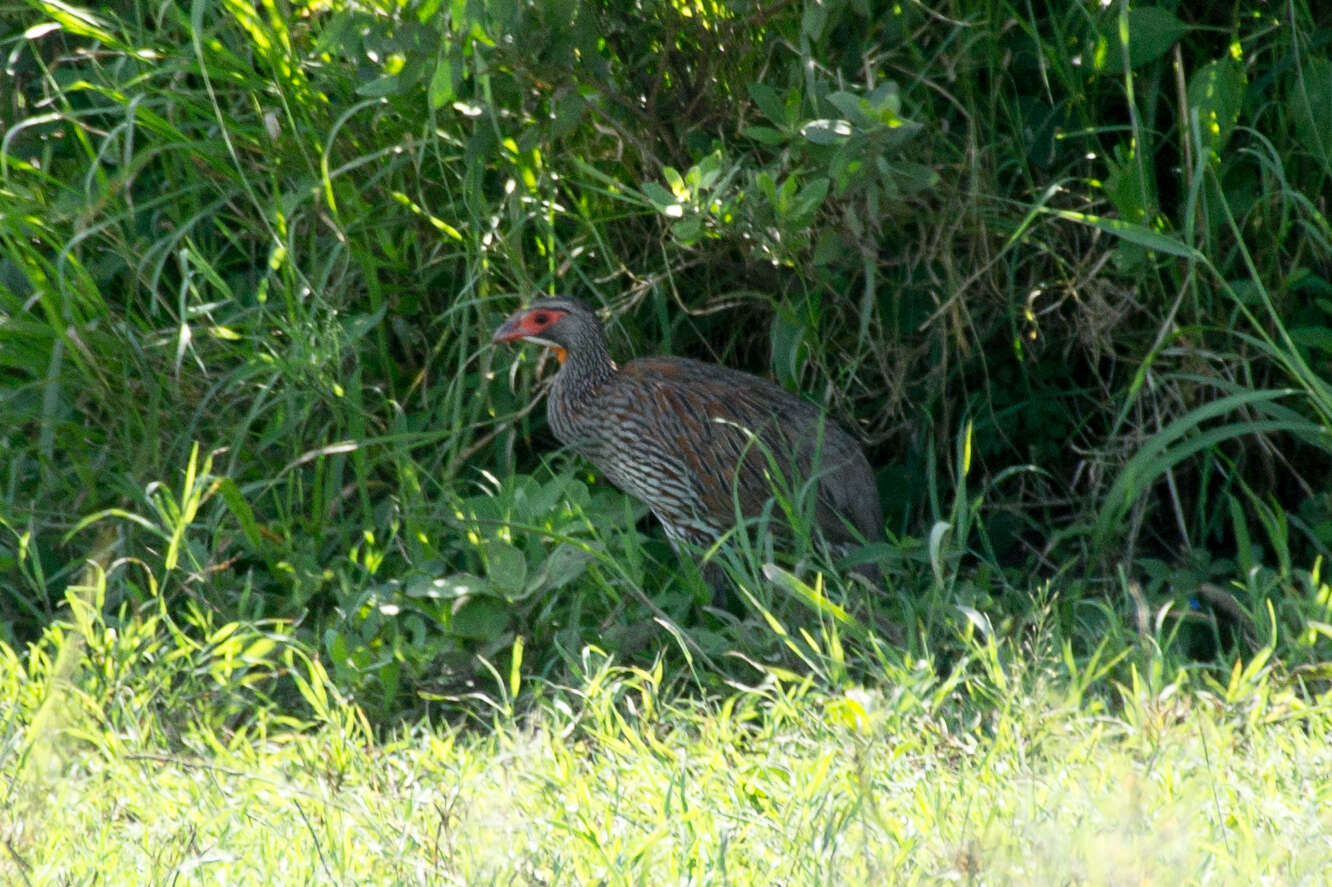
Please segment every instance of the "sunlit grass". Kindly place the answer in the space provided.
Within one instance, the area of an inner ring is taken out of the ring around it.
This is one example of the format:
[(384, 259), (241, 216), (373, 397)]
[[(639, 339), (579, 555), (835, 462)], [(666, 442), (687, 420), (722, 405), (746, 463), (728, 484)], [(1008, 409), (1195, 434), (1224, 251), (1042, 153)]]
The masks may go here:
[[(1294, 708), (1287, 693), (1251, 719), (1205, 695), (1123, 701), (1151, 715), (1135, 721), (1062, 693), (1056, 673), (1038, 663), (1025, 664), (1041, 678), (1002, 691), (976, 669), (944, 696), (925, 672), (896, 673), (899, 686), (832, 694), (778, 681), (719, 703), (674, 701), (659, 690), (660, 674), (599, 666), (594, 655), (579, 687), (543, 690), (547, 701), (518, 722), (501, 716), (480, 730), (418, 725), (373, 742), (355, 717), (339, 716), (297, 733), (273, 724), (238, 735), (190, 726), (169, 735), (149, 718), (139, 736), (87, 730), (61, 743), (61, 767), (35, 775), (13, 723), (5, 730), (0, 770), (9, 785), (0, 869), (7, 883), (192, 884), (778, 883), (897, 884), (1316, 884), (1332, 864), (1332, 719), (1327, 708)], [(971, 695), (980, 692), (1007, 696), (1003, 709), (979, 708)], [(10, 683), (0, 709), (14, 711), (16, 686)]]

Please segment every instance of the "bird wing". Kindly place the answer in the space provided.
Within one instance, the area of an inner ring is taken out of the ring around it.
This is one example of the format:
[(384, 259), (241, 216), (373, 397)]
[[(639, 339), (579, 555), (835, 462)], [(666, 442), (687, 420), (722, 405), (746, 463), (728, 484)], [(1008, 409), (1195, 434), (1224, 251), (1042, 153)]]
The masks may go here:
[(694, 481), (696, 499), (708, 514), (733, 515), (737, 501), (744, 516), (756, 516), (778, 488), (800, 492), (800, 484), (818, 473), (815, 519), (830, 542), (851, 541), (855, 534), (846, 528), (847, 520), (865, 538), (878, 538), (882, 526), (873, 476), (858, 443), (824, 416), (821, 410), (761, 378), (726, 368), (678, 358), (643, 358), (624, 365), (619, 376), (635, 390), (640, 415), (662, 443), (687, 464)]

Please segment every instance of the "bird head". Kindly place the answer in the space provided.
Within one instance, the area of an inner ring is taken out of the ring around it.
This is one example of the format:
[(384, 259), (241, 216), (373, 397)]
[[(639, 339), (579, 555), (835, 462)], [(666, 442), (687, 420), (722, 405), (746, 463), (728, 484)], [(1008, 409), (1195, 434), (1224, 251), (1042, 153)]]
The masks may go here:
[(522, 340), (550, 347), (554, 350), (558, 361), (563, 364), (569, 351), (586, 342), (589, 336), (600, 338), (600, 323), (592, 312), (579, 302), (565, 298), (543, 298), (510, 316), (492, 336), (492, 345)]

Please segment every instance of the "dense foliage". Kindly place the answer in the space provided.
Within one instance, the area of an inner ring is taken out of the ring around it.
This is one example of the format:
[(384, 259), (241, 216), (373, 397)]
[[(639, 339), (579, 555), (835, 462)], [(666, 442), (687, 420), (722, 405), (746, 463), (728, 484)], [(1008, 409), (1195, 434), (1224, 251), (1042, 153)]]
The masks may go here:
[[(1318, 678), (1332, 642), (1332, 597), (1319, 572), (1331, 541), (1332, 328), (1332, 19), (1321, 4), (1010, 4), (1007, 0), (591, 3), (466, 0), (65, 4), (0, 2), (6, 69), (0, 104), (0, 625), (10, 646), (36, 638), (81, 594), (126, 647), (175, 632), (208, 649), (238, 624), (303, 645), (379, 714), (410, 710), (425, 698), (518, 693), (525, 673), (563, 679), (588, 643), (630, 660), (673, 649), (705, 679), (766, 663), (828, 672), (895, 654), (876, 639), (897, 625), (913, 654), (949, 658), (980, 634), (1021, 640), (1038, 626), (1081, 659), (1108, 639), (1142, 637), (1168, 653), (1228, 672), (1231, 658), (1275, 650), (1295, 679)], [(608, 308), (614, 350), (695, 355), (761, 373), (828, 406), (866, 441), (889, 512), (890, 537), (876, 549), (891, 578), (880, 596), (814, 576), (800, 554), (738, 544), (721, 553), (742, 594), (736, 613), (710, 611), (699, 576), (681, 569), (643, 510), (552, 449), (539, 393), (552, 368), (535, 349), (492, 350), (488, 337), (503, 316), (536, 291), (566, 291)], [(236, 686), (273, 687), (240, 669)]]

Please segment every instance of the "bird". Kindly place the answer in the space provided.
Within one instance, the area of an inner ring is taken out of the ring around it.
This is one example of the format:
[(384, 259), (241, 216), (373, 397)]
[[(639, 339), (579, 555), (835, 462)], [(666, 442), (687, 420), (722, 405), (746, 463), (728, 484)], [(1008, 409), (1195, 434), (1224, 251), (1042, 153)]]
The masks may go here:
[[(587, 305), (571, 297), (540, 297), (508, 318), (493, 334), (492, 345), (524, 341), (552, 348), (560, 365), (548, 392), (547, 417), (550, 430), (562, 444), (586, 459), (618, 489), (644, 503), (658, 519), (677, 554), (704, 551), (736, 527), (738, 514), (747, 520), (759, 517), (773, 496), (775, 477), (796, 491), (803, 482), (815, 482), (813, 522), (817, 531), (837, 554), (883, 538), (883, 520), (874, 474), (860, 444), (814, 405), (757, 376), (719, 365), (673, 356), (643, 357), (618, 365), (610, 356), (603, 323)], [(702, 563), (703, 575), (716, 596), (724, 595), (725, 573), (711, 560)], [(882, 583), (882, 575), (874, 564), (862, 563), (853, 568), (872, 584)]]

